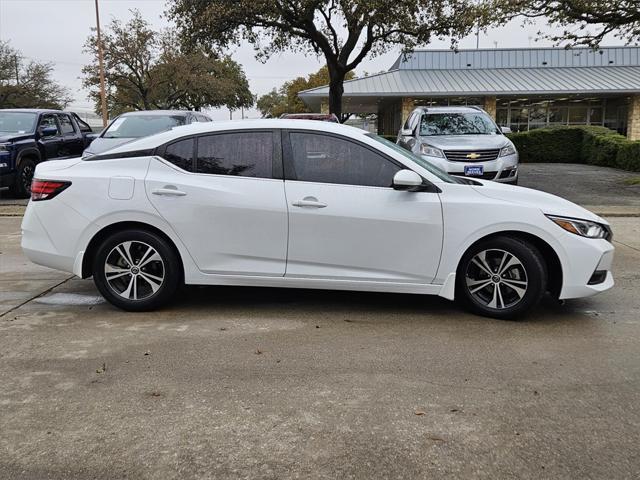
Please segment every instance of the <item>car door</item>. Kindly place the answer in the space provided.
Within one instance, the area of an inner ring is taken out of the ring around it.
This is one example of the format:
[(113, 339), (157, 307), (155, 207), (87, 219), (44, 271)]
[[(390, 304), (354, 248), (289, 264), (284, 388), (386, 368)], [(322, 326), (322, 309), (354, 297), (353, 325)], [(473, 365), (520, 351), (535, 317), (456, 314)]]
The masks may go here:
[(165, 160), (152, 159), (145, 182), (148, 197), (161, 216), (172, 226), (189, 251), (199, 269), (206, 273), (230, 275), (283, 276), (285, 272), (287, 240), (287, 212), (282, 171), (280, 135), (270, 130), (245, 131), (223, 132), (178, 140), (168, 145), (158, 155)]
[(405, 167), (372, 147), (345, 137), (326, 133), (306, 131), (291, 131), (284, 134), (285, 187), (289, 210), (289, 236), (286, 277), (428, 284), (434, 279), (440, 258), (443, 235), (443, 226), (440, 200), (437, 193), (397, 191), (392, 188), (393, 175)]
[(68, 114), (57, 114), (62, 137), (62, 141), (59, 150), (59, 157), (72, 157), (81, 156), (84, 149), (84, 143), (82, 135), (76, 128), (73, 121)]
[[(60, 150), (63, 140), (55, 114), (43, 114), (40, 119), (37, 132), (38, 134), (38, 142), (40, 149), (44, 154), (43, 159), (56, 159), (60, 157)], [(57, 132), (53, 135), (45, 136), (42, 133), (45, 128), (55, 128)]]

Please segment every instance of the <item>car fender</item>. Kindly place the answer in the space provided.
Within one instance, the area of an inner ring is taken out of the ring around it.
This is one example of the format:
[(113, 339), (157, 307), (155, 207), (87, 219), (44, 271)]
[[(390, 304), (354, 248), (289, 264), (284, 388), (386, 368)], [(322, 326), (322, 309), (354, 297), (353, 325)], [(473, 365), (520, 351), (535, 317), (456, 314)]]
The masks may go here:
[[(459, 264), (467, 250), (474, 244), (480, 240), (489, 236), (507, 233), (519, 233), (531, 235), (536, 237), (547, 243), (554, 251), (559, 258), (562, 270), (567, 271), (570, 267), (569, 257), (565, 248), (559, 240), (544, 229), (533, 224), (521, 222), (500, 222), (476, 230), (468, 234), (463, 240), (453, 247), (450, 247), (448, 252), (443, 251), (442, 259), (438, 271), (435, 283), (443, 284), (451, 274), (455, 274)], [(447, 244), (447, 231), (445, 227), (445, 247)]]
[(36, 164), (41, 162), (41, 155), (39, 150), (35, 146), (33, 147), (21, 148), (17, 154), (16, 163), (16, 167), (18, 167), (23, 159), (23, 158), (28, 157), (34, 157), (36, 160)]
[(91, 241), (98, 233), (111, 226), (121, 223), (137, 223), (150, 226), (164, 233), (171, 241), (175, 246), (179, 253), (182, 261), (185, 274), (185, 281), (189, 282), (189, 272), (198, 272), (196, 264), (185, 246), (173, 229), (168, 223), (161, 218), (152, 214), (141, 211), (131, 210), (121, 210), (116, 212), (110, 213), (95, 219), (87, 225), (86, 229), (80, 236), (76, 246), (76, 258), (74, 264), (74, 274), (81, 276), (84, 255)]

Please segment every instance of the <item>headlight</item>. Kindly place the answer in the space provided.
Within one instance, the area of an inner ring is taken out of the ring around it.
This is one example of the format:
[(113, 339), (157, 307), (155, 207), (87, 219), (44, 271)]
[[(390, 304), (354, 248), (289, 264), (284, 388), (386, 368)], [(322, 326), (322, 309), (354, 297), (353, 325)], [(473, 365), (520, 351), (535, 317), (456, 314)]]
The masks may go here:
[(11, 144), (9, 143), (0, 143), (0, 153), (3, 152), (8, 152)]
[(444, 156), (442, 150), (427, 144), (421, 144), (420, 150), (421, 154), (434, 157), (439, 157), (443, 158)]
[(512, 145), (507, 145), (501, 149), (500, 154), (501, 157), (504, 156), (512, 155), (516, 153), (516, 150), (514, 146)]
[(568, 232), (588, 238), (600, 239), (610, 239), (611, 235), (609, 228), (598, 223), (585, 220), (547, 215), (547, 217), (559, 226)]

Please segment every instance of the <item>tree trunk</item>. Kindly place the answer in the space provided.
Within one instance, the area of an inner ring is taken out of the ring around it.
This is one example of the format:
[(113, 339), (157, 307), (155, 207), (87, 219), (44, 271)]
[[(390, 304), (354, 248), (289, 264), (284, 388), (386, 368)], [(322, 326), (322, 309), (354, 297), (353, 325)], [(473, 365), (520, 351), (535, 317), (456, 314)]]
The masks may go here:
[(329, 112), (335, 114), (340, 122), (343, 122), (342, 113), (342, 97), (344, 90), (343, 84), (347, 72), (336, 66), (332, 66), (328, 64), (330, 78), (329, 89)]

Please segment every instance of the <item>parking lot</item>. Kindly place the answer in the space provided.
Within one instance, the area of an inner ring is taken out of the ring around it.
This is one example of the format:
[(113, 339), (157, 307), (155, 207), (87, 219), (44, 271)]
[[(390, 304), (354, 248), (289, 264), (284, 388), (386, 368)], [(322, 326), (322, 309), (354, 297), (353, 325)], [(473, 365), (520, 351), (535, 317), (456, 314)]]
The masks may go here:
[[(559, 304), (547, 298), (540, 309), (521, 322), (507, 322), (472, 316), (442, 298), (405, 295), (274, 289), (205, 287), (186, 289), (172, 306), (160, 312), (129, 315), (104, 303), (91, 282), (33, 265), (20, 253), (20, 216), (0, 216), (0, 479), (165, 478), (637, 478), (640, 474), (640, 300), (640, 217), (610, 217), (614, 233), (616, 287), (600, 296)], [(603, 207), (636, 206), (633, 186), (626, 205), (600, 202)], [(593, 193), (588, 199), (606, 199)]]

